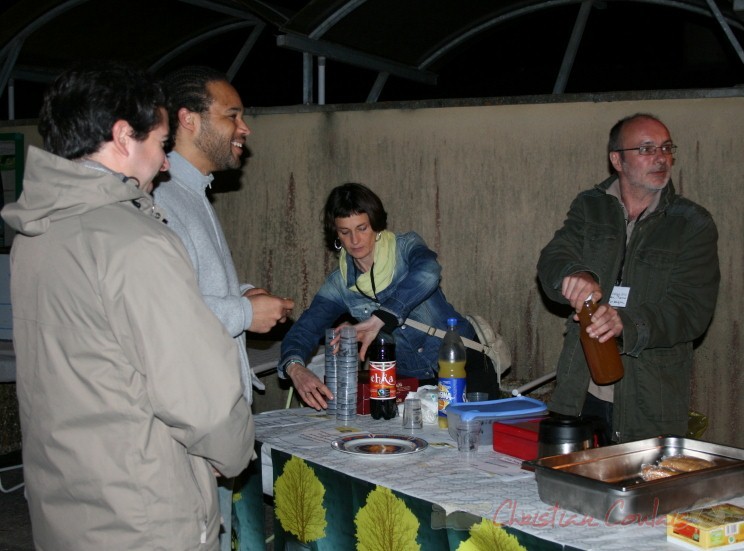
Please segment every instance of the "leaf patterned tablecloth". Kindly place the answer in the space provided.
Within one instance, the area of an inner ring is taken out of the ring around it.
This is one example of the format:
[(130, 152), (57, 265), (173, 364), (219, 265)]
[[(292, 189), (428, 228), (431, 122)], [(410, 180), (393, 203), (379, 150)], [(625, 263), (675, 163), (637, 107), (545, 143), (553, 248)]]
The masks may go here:
[[(665, 514), (653, 519), (628, 517), (626, 525), (609, 524), (604, 521), (569, 511), (544, 503), (540, 500), (534, 474), (522, 472), (522, 478), (488, 472), (487, 464), (502, 455), (483, 445), (473, 457), (460, 453), (448, 432), (433, 425), (426, 425), (420, 430), (403, 430), (400, 419), (374, 421), (370, 416), (358, 416), (350, 427), (339, 426), (335, 420), (308, 408), (297, 408), (263, 413), (256, 416), (256, 439), (263, 444), (262, 451), (266, 455), (272, 448), (367, 482), (381, 486), (442, 507), (442, 526), (448, 514), (461, 511), (497, 522), (547, 541), (561, 544), (567, 549), (628, 550), (674, 550), (680, 547), (666, 542)], [(353, 432), (412, 434), (423, 438), (430, 444), (426, 450), (408, 455), (379, 457), (354, 455), (332, 450), (330, 443), (335, 438)], [(744, 506), (744, 497), (729, 501)]]

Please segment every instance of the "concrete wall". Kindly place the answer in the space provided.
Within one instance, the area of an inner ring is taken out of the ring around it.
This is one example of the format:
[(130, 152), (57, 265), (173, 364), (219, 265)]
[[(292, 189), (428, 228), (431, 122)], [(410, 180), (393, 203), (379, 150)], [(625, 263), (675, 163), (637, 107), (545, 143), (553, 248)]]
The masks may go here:
[(452, 107), (248, 115), (247, 122), (253, 133), (248, 142), (252, 155), (244, 170), (240, 190), (216, 194), (215, 204), (228, 233), (238, 270), (246, 279), (298, 300), (298, 314), (308, 303), (335, 261), (324, 251), (319, 216), (326, 195), (333, 186), (346, 181), (362, 182), (378, 192), (388, 210), (391, 228), (396, 231), (417, 230), (439, 254), (443, 269), (442, 285), (450, 301), (462, 312), (478, 313), (490, 321), (511, 346), (514, 364), (505, 384), (535, 378), (553, 370), (561, 346), (563, 319), (549, 310), (537, 288), (535, 266), (540, 251), (561, 224), (573, 196), (607, 176), (605, 149), (609, 128), (617, 119), (640, 110), (655, 113), (667, 123), (679, 148), (673, 178), (679, 192), (710, 209), (720, 229), (719, 251), (723, 278), (716, 316), (695, 357), (694, 407), (711, 418), (707, 439), (744, 446), (744, 413), (740, 391), (744, 378), (741, 362), (744, 252), (742, 248), (744, 200), (739, 189), (743, 182), (744, 97), (729, 98)]
[[(595, 97), (583, 102), (370, 109), (299, 108), (296, 112), (251, 112), (245, 117), (254, 134), (247, 140), (252, 155), (241, 174), (224, 174), (215, 181), (215, 205), (225, 228), (241, 278), (297, 300), (297, 315), (307, 306), (335, 260), (323, 248), (319, 213), (330, 188), (353, 180), (370, 186), (384, 199), (392, 231), (417, 230), (439, 254), (443, 269), (443, 287), (449, 299), (461, 312), (482, 314), (505, 337), (512, 350), (514, 364), (504, 383), (509, 388), (552, 371), (561, 346), (563, 321), (553, 307), (545, 303), (537, 286), (535, 267), (539, 252), (562, 222), (573, 196), (607, 176), (605, 149), (609, 128), (618, 118), (640, 111), (655, 113), (666, 122), (679, 149), (673, 178), (678, 191), (709, 209), (718, 223), (722, 283), (716, 315), (706, 337), (696, 350), (693, 406), (711, 418), (705, 439), (744, 447), (744, 410), (740, 390), (743, 385), (742, 342), (744, 200), (740, 189), (744, 181), (744, 95), (729, 97), (640, 100)], [(284, 396), (271, 378), (267, 395), (257, 397), (257, 410), (282, 407)]]

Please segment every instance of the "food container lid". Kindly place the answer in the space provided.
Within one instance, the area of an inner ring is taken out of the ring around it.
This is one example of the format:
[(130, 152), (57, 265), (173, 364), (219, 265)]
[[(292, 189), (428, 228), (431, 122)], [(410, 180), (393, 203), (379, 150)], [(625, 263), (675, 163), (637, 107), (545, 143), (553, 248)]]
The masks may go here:
[(539, 433), (539, 442), (546, 444), (559, 444), (579, 442), (592, 439), (594, 431), (591, 422), (585, 420), (577, 417), (553, 417), (544, 419), (540, 422)]
[(511, 398), (481, 402), (469, 403), (450, 403), (447, 407), (447, 412), (448, 416), (452, 413), (460, 416), (461, 420), (479, 419), (483, 420), (492, 419), (499, 419), (523, 417), (538, 415), (547, 411), (546, 404), (538, 400), (527, 397), (520, 396)]

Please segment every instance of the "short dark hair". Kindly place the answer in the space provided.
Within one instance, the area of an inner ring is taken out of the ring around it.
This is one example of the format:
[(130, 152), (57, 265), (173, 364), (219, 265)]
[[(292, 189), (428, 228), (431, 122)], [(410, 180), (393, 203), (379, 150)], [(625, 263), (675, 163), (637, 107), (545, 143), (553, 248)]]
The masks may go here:
[(133, 128), (135, 141), (143, 141), (154, 128), (163, 121), (160, 109), (165, 107), (165, 98), (158, 82), (142, 70), (115, 62), (106, 62), (81, 65), (64, 71), (46, 91), (39, 117), (38, 129), (44, 141), (44, 146), (47, 151), (67, 159), (76, 159), (98, 152), (103, 144), (113, 140), (112, 129), (117, 120), (124, 120)]
[(187, 66), (176, 70), (165, 76), (163, 80), (163, 86), (165, 91), (167, 108), (169, 119), (170, 138), (171, 144), (175, 142), (177, 129), (179, 125), (178, 116), (179, 109), (186, 107), (189, 111), (201, 114), (207, 112), (213, 100), (208, 91), (207, 85), (212, 82), (230, 82), (224, 73), (206, 66)]
[[(622, 149), (621, 136), (625, 125), (638, 119), (647, 119), (655, 121), (661, 124), (665, 124), (657, 117), (648, 113), (637, 113), (623, 118), (614, 124), (610, 131), (607, 149), (608, 154), (607, 158), (608, 170), (610, 174), (614, 174), (617, 172), (609, 158), (609, 153)], [(624, 161), (624, 152), (619, 151), (620, 159)]]
[(335, 224), (335, 219), (348, 217), (357, 214), (367, 214), (373, 231), (378, 232), (387, 229), (387, 214), (379, 197), (364, 185), (356, 183), (346, 183), (334, 188), (330, 193), (324, 206), (323, 217), (325, 244), (328, 250), (332, 251), (336, 250), (334, 245), (337, 235)]

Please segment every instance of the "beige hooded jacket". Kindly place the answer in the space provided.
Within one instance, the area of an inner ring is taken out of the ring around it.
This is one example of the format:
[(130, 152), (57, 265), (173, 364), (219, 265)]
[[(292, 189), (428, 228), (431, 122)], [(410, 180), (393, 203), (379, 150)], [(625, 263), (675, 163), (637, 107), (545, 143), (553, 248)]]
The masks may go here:
[(236, 345), (202, 300), (189, 258), (178, 237), (159, 220), (149, 196), (117, 176), (72, 162), (30, 147), (23, 192), (18, 202), (5, 206), (1, 216), (18, 231), (11, 252), (11, 288), (25, 478), (35, 544), (41, 551), (162, 550), (217, 550), (219, 519), (213, 466), (226, 476), (235, 476), (246, 467), (253, 453), (254, 424), (242, 394)]

